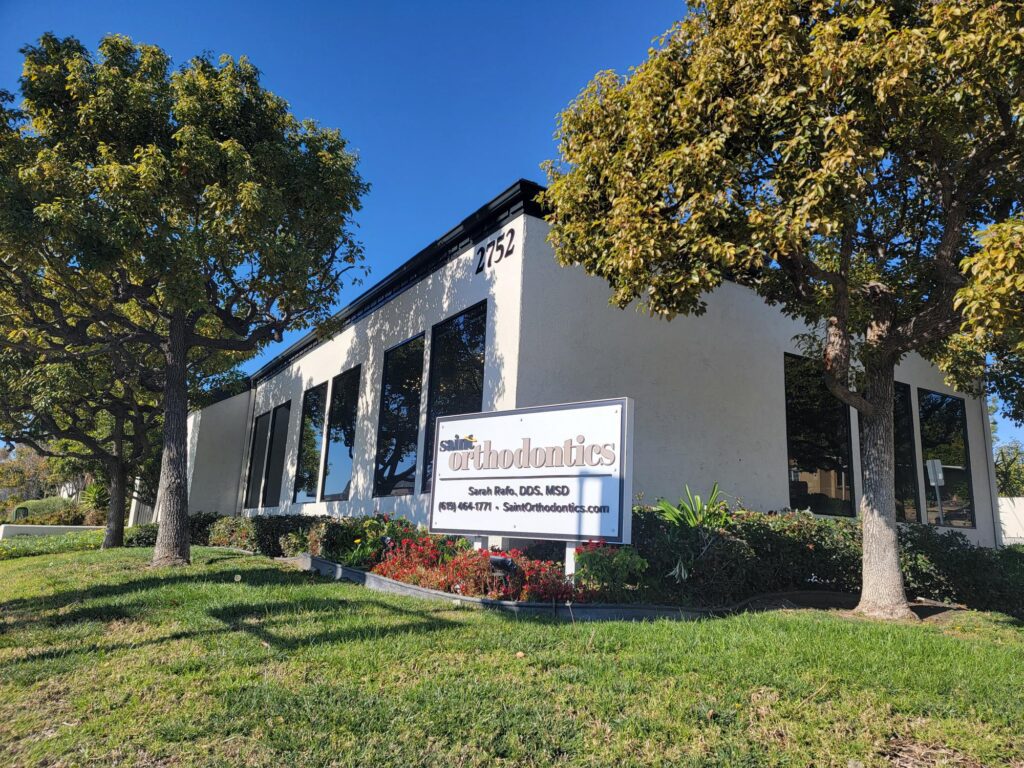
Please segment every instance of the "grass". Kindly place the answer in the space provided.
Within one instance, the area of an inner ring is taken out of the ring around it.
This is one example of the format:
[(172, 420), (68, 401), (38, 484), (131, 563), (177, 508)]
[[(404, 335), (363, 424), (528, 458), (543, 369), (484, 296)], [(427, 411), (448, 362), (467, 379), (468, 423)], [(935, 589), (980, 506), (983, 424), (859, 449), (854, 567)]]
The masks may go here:
[(150, 550), (98, 551), (23, 558), (0, 562), (0, 764), (14, 766), (426, 766), (847, 765), (1024, 764), (1024, 626), (1000, 615), (954, 612), (918, 625), (886, 625), (818, 611), (783, 611), (685, 623), (556, 624), (394, 597), (292, 571), (261, 557), (197, 547), (191, 568), (148, 570)]
[(23, 557), (100, 549), (104, 538), (104, 531), (100, 530), (95, 531), (75, 532), (59, 535), (29, 536), (19, 536), (9, 539), (0, 540), (0, 561)]

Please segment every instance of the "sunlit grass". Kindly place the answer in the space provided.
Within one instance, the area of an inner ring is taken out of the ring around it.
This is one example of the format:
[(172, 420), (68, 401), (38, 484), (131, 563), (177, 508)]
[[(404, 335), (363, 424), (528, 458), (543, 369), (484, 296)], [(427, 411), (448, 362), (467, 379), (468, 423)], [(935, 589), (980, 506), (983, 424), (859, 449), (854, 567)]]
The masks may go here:
[(942, 746), (958, 757), (996, 765), (1024, 759), (1024, 627), (995, 614), (955, 613), (922, 625), (889, 625), (811, 611), (750, 614), (699, 622), (557, 624), (384, 595), (290, 571), (264, 558), (196, 548), (190, 569), (148, 570), (149, 550), (91, 552), (24, 558), (0, 564), (0, 765), (324, 765), (352, 766), (483, 765), (810, 765), (885, 764), (895, 745)]

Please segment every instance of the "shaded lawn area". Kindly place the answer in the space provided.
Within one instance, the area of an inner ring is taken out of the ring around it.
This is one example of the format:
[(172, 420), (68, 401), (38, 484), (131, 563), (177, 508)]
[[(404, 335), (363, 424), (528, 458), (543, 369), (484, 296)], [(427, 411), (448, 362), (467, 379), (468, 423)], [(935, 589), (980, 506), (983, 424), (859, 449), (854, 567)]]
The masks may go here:
[(196, 547), (191, 568), (148, 570), (149, 550), (48, 555), (0, 562), (0, 765), (240, 766), (829, 765), (885, 765), (914, 756), (925, 764), (1004, 765), (1024, 760), (1024, 626), (1000, 615), (952, 612), (920, 625), (886, 625), (815, 611), (783, 611), (692, 622), (557, 624), (390, 596), (292, 571), (261, 557)]

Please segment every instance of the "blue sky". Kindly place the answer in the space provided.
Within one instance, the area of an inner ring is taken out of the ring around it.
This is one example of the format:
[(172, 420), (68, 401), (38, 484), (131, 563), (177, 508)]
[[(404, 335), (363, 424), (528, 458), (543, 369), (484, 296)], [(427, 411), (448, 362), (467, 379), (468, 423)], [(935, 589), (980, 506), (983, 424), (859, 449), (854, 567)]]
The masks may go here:
[[(554, 155), (555, 116), (601, 68), (625, 72), (644, 58), (650, 43), (686, 11), (680, 0), (520, 0), (500, 3), (481, 0), (361, 0), (293, 2), (188, 0), (139, 2), (0, 0), (0, 87), (15, 91), (22, 62), (17, 49), (46, 31), (75, 36), (92, 48), (104, 34), (117, 32), (163, 47), (179, 63), (202, 51), (248, 56), (262, 71), (265, 85), (289, 101), (295, 113), (341, 130), (361, 158), (360, 171), (373, 186), (357, 219), (371, 272), (369, 284), (382, 277), (521, 176), (543, 182), (539, 164)], [(1024, 439), (1024, 430), (1003, 422), (998, 437)], [(245, 367), (252, 371), (279, 349), (273, 346)], [(346, 305), (361, 289), (348, 289), (338, 299)]]

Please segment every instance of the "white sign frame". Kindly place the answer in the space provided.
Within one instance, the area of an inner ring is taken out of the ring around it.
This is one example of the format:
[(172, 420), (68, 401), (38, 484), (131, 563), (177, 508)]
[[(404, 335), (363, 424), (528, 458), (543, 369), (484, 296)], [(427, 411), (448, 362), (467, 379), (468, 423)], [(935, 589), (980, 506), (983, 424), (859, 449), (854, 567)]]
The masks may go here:
[[(430, 509), (428, 515), (428, 530), (432, 533), (461, 536), (498, 536), (510, 538), (547, 540), (580, 543), (588, 540), (587, 536), (546, 531), (471, 527), (435, 526), (435, 514), (441, 501), (438, 497), (437, 488), (442, 472), (439, 447), (445, 432), (443, 425), (470, 423), (478, 420), (509, 419), (555, 412), (578, 411), (584, 412), (589, 409), (616, 407), (620, 408), (618, 441), (620, 445), (617, 464), (618, 495), (617, 536), (595, 535), (588, 539), (601, 539), (611, 544), (631, 544), (632, 520), (633, 401), (626, 397), (597, 400), (567, 403), (500, 411), (483, 412), (440, 417), (436, 421), (434, 436), (431, 493)], [(498, 469), (496, 473), (507, 473), (499, 479), (493, 473), (487, 476), (488, 480), (509, 483), (521, 483), (525, 477), (515, 475), (515, 469), (506, 470)], [(564, 483), (568, 475), (555, 475)], [(538, 480), (544, 476), (531, 475), (529, 479)], [(579, 519), (581, 513), (576, 513), (571, 519)], [(460, 479), (463, 483), (475, 478)]]

